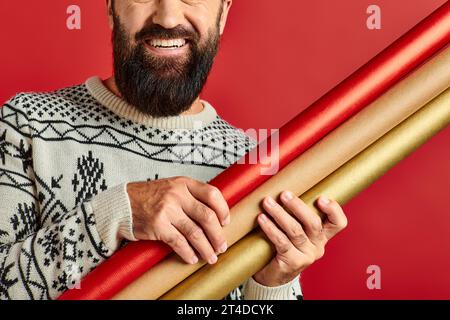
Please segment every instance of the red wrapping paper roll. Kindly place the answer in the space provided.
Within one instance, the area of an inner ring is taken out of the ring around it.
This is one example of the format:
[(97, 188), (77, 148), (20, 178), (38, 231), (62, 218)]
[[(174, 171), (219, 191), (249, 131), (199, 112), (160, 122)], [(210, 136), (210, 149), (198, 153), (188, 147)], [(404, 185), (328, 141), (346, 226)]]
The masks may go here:
[[(279, 168), (282, 168), (335, 128), (376, 99), (407, 74), (430, 57), (450, 41), (450, 2), (447, 2), (366, 64), (285, 125), (279, 129), (279, 148), (272, 156), (272, 149), (265, 146), (272, 146), (270, 136), (263, 147), (268, 157), (278, 157)], [(82, 280), (81, 289), (68, 291), (61, 296), (59, 300), (88, 299), (108, 299), (137, 278), (170, 253), (170, 248), (161, 243), (151, 241), (132, 242), (99, 266)], [(231, 207), (271, 176), (261, 174), (269, 161), (251, 163), (246, 154), (244, 163), (234, 164), (209, 182), (220, 189), (228, 203)]]
[[(168, 245), (158, 241), (139, 241), (133, 243), (133, 246), (127, 246), (127, 250), (119, 250), (108, 259), (106, 263), (95, 269), (83, 279), (80, 285), (80, 289), (74, 289), (66, 291), (63, 295), (59, 297), (59, 300), (101, 300), (110, 298), (118, 291), (122, 288), (122, 284), (126, 284), (130, 283), (136, 279), (135, 273), (129, 271), (134, 269), (136, 265), (145, 266), (149, 269), (167, 256), (172, 250)], [(120, 282), (100, 281), (98, 279), (120, 279)]]

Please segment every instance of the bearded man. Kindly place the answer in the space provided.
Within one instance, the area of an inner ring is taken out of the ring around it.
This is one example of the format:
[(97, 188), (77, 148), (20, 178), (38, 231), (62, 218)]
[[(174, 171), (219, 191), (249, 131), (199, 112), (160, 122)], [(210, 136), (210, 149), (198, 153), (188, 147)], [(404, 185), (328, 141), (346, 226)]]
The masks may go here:
[[(220, 191), (207, 182), (255, 147), (255, 142), (220, 117), (210, 103), (199, 98), (212, 66), (233, 0), (107, 0), (107, 11), (112, 32), (114, 72), (110, 78), (91, 77), (85, 83), (51, 92), (19, 93), (4, 104), (0, 116), (0, 295), (1, 299), (55, 299), (73, 284), (74, 279), (83, 277), (119, 249), (125, 241), (158, 240), (167, 244), (187, 263), (195, 264), (201, 259), (211, 264), (217, 263), (217, 255), (228, 250), (223, 227), (231, 222), (229, 208)], [(297, 299), (302, 297), (299, 281), (300, 272), (324, 254), (323, 229), (328, 228), (336, 233), (345, 228), (347, 221), (342, 209), (335, 201), (321, 197), (318, 205), (328, 218), (323, 222), (302, 201), (287, 190), (281, 193), (281, 204), (269, 197), (263, 199), (264, 212), (257, 221), (278, 252), (270, 263), (224, 298), (239, 299)]]

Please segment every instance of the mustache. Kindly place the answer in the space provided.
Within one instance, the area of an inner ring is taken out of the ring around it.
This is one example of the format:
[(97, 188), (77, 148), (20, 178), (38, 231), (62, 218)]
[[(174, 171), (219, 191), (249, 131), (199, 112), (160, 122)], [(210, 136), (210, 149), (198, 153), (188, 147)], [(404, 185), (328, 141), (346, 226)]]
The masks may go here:
[(167, 40), (176, 39), (182, 38), (195, 43), (199, 41), (200, 37), (198, 33), (194, 29), (190, 30), (182, 26), (178, 26), (170, 29), (167, 29), (157, 24), (153, 24), (145, 27), (135, 35), (136, 42), (141, 42), (150, 39), (154, 38)]

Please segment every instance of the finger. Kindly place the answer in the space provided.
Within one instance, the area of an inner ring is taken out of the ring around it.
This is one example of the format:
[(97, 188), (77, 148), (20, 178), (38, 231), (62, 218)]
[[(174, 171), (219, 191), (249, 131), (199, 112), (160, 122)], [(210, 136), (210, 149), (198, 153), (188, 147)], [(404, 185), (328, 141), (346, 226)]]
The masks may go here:
[(161, 230), (163, 230), (159, 237), (159, 239), (171, 247), (175, 253), (179, 255), (185, 262), (190, 264), (194, 264), (198, 262), (198, 258), (184, 236), (172, 225), (168, 224)]
[(269, 215), (273, 217), (273, 218), (280, 228), (284, 231), (296, 248), (301, 249), (308, 242), (308, 238), (303, 229), (299, 221), (298, 221), (271, 197), (266, 197), (263, 202), (263, 206)]
[(290, 240), (265, 214), (260, 214), (258, 217), (258, 221), (261, 228), (268, 238), (274, 245), (277, 252), (281, 255), (285, 255), (292, 249), (294, 249), (294, 246)]
[(186, 184), (189, 191), (193, 196), (193, 197), (207, 205), (210, 208), (216, 213), (223, 227), (224, 226), (230, 223), (230, 211), (228, 205), (221, 192), (218, 188), (203, 182), (192, 179), (187, 179)]
[(178, 220), (172, 223), (185, 237), (188, 240), (189, 244), (193, 246), (204, 260), (209, 263), (213, 265), (217, 261), (217, 257), (212, 246), (211, 245), (203, 231), (196, 223), (186, 216), (185, 218)]
[(322, 236), (321, 232), (323, 227), (322, 222), (320, 218), (310, 207), (299, 198), (293, 195), (293, 193), (289, 191), (284, 191), (281, 195), (281, 199), (285, 206), (301, 223), (309, 239), (314, 243), (320, 240)]
[(317, 202), (320, 210), (326, 215), (326, 219), (324, 223), (324, 231), (326, 236), (328, 240), (335, 236), (336, 234), (345, 229), (348, 224), (348, 221), (346, 216), (338, 202), (331, 200), (324, 196), (320, 196)]
[(226, 239), (224, 233), (223, 229), (215, 212), (204, 204), (198, 201), (192, 197), (191, 201), (187, 202), (183, 205), (183, 209), (187, 216), (201, 225), (202, 229), (203, 229), (216, 252), (222, 253), (226, 251), (227, 247)]

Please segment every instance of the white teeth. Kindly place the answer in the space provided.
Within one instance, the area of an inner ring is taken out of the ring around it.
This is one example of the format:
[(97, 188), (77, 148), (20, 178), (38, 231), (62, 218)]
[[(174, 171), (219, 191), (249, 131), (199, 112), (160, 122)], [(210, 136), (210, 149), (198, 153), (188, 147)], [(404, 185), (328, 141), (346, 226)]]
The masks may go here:
[(186, 40), (184, 39), (174, 39), (168, 40), (158, 39), (154, 39), (150, 41), (150, 45), (156, 48), (178, 48), (182, 47), (186, 44)]

